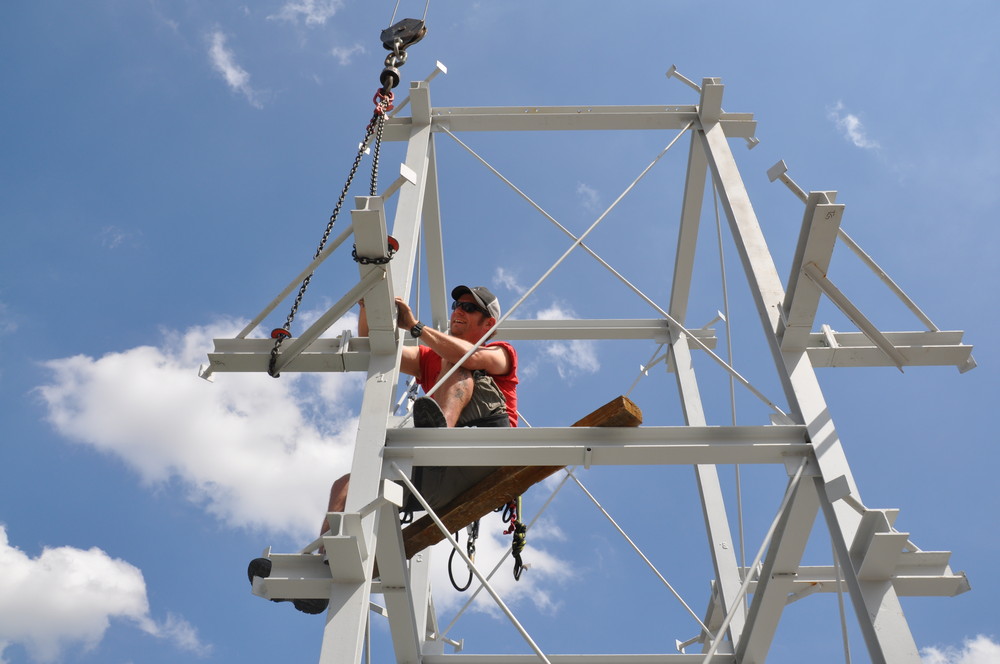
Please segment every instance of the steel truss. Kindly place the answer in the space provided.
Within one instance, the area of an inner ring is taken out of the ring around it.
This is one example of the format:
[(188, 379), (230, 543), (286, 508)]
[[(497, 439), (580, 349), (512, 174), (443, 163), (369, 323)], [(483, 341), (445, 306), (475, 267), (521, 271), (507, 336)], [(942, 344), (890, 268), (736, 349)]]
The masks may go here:
[[(922, 551), (893, 526), (896, 512), (865, 507), (815, 375), (815, 367), (949, 365), (965, 370), (975, 365), (960, 332), (940, 331), (920, 312), (926, 331), (881, 332), (825, 276), (837, 237), (855, 247), (840, 227), (844, 211), (834, 192), (801, 192), (779, 164), (769, 175), (786, 183), (805, 203), (801, 234), (787, 286), (780, 280), (729, 145), (731, 137), (755, 142), (753, 114), (722, 111), (722, 82), (709, 77), (699, 86), (700, 104), (691, 106), (436, 108), (431, 105), (429, 79), (410, 84), (409, 115), (388, 118), (382, 140), (407, 142), (401, 177), (380, 197), (357, 197), (351, 228), (297, 277), (236, 339), (218, 339), (203, 377), (216, 372), (266, 372), (272, 341), (245, 338), (300, 281), (352, 233), (359, 256), (387, 256), (386, 198), (398, 195), (392, 233), (400, 248), (390, 264), (359, 264), (359, 280), (318, 321), (282, 348), (279, 371), (364, 371), (366, 375), (346, 513), (329, 515), (332, 533), (295, 554), (272, 554), (272, 575), (255, 581), (254, 593), (267, 598), (330, 598), (330, 607), (323, 633), (321, 664), (361, 662), (372, 593), (382, 593), (397, 662), (436, 664), (546, 662), (571, 664), (671, 662), (764, 663), (785, 606), (811, 593), (846, 588), (872, 663), (920, 663), (920, 657), (897, 598), (904, 595), (954, 595), (970, 589), (964, 574), (951, 572), (948, 552)], [(404, 343), (413, 343), (395, 327), (394, 296), (410, 299), (419, 238), (422, 231), (434, 326), (444, 327), (448, 314), (434, 135), (473, 131), (612, 130), (674, 130), (691, 135), (669, 309), (657, 318), (547, 321), (502, 320), (497, 336), (508, 339), (644, 339), (667, 344), (687, 426), (628, 429), (555, 428), (415, 430), (391, 414), (399, 387), (399, 357)], [(707, 630), (685, 645), (700, 644), (702, 654), (596, 655), (546, 655), (528, 638), (536, 653), (518, 656), (445, 654), (434, 613), (425, 555), (405, 560), (399, 522), (400, 488), (393, 482), (415, 465), (694, 465), (715, 574), (703, 624)], [(715, 187), (740, 257), (786, 399), (788, 412), (777, 410), (771, 426), (707, 426), (691, 355), (716, 348), (714, 330), (684, 328), (702, 203), (708, 185)], [(736, 558), (730, 524), (715, 464), (784, 464), (791, 480), (757, 564), (741, 567)], [(836, 555), (833, 567), (805, 567), (801, 560), (816, 516), (823, 515)], [(366, 299), (370, 334), (368, 338), (319, 338), (362, 296)], [(813, 331), (819, 300), (825, 294), (861, 331), (857, 332)], [(863, 257), (915, 312), (919, 311), (863, 252)], [(322, 542), (329, 555), (329, 567), (312, 553)], [(744, 592), (753, 596), (745, 611)], [(379, 579), (372, 575), (377, 558)]]

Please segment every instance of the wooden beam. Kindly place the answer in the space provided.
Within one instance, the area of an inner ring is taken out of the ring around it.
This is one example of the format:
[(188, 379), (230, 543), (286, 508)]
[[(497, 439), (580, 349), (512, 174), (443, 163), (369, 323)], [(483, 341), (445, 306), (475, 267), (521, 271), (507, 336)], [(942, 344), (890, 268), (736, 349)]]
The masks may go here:
[[(501, 467), (460, 494), (439, 511), (438, 515), (450, 532), (455, 532), (513, 500), (532, 486), (560, 470), (563, 466), (515, 466), (511, 467)], [(641, 410), (626, 397), (620, 396), (586, 416), (572, 426), (577, 427), (636, 427), (642, 423)], [(444, 535), (436, 526), (429, 516), (425, 515), (408, 526), (403, 532), (405, 554), (408, 558), (444, 539)]]
[(636, 427), (642, 423), (642, 414), (640, 409), (626, 397), (620, 396), (599, 408), (572, 425), (576, 427)]

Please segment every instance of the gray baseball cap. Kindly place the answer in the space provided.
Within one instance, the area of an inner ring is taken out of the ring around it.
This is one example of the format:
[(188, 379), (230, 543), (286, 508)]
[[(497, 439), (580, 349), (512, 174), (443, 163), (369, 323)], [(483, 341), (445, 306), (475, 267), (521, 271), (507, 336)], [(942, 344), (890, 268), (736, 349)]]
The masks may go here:
[(490, 290), (483, 286), (470, 287), (461, 285), (452, 290), (452, 298), (457, 301), (463, 294), (471, 294), (476, 303), (484, 309), (488, 311), (491, 317), (499, 320), (501, 316), (500, 306), (497, 297)]

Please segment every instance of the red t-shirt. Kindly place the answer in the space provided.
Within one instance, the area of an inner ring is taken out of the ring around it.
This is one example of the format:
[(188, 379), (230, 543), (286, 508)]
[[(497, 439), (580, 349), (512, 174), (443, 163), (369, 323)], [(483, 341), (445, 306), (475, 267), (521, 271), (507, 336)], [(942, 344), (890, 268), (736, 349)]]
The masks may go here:
[[(505, 400), (511, 428), (516, 427), (518, 419), (516, 387), (519, 382), (517, 376), (517, 355), (512, 345), (503, 341), (496, 341), (482, 345), (485, 347), (498, 346), (504, 349), (510, 359), (511, 369), (507, 374), (499, 375), (490, 374), (493, 378)], [(441, 370), (441, 357), (429, 347), (420, 345), (418, 358), (421, 376), (417, 382), (425, 392), (432, 388), (436, 382)]]

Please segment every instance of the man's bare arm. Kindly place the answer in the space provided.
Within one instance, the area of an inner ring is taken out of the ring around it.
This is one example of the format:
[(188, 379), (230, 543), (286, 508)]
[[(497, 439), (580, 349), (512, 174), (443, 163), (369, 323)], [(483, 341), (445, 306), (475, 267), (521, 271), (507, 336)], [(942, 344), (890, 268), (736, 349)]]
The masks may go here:
[[(446, 361), (452, 364), (457, 363), (475, 345), (463, 339), (440, 332), (428, 326), (424, 328), (420, 338), (422, 342), (433, 350)], [(511, 371), (511, 361), (506, 351), (499, 347), (485, 347), (480, 346), (462, 365), (468, 370), (483, 370), (492, 375), (505, 375)], [(401, 329), (408, 330), (417, 324), (417, 319), (408, 305), (400, 298), (396, 298), (397, 308), (397, 323)]]

